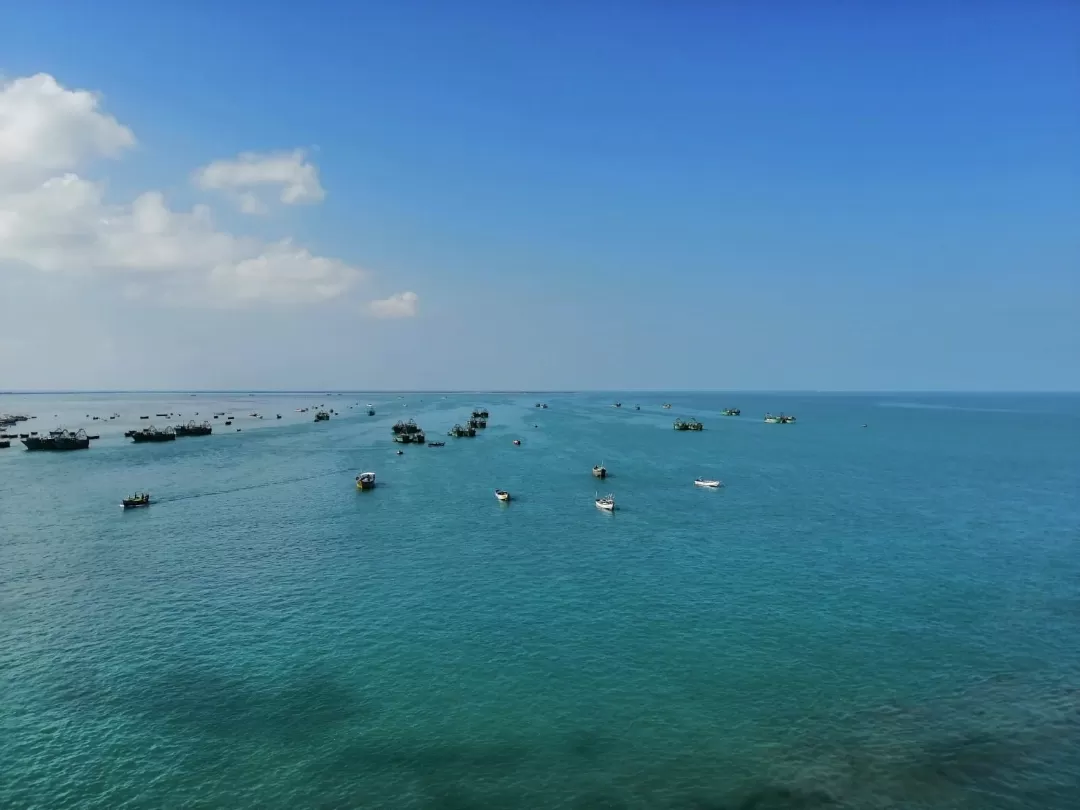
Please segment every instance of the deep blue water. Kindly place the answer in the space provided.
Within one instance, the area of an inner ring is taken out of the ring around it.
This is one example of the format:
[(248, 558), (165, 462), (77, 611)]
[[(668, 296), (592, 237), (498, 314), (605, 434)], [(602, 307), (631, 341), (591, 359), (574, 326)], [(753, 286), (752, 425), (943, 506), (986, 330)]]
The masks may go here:
[[(104, 435), (88, 452), (55, 455), (0, 449), (0, 808), (686, 808), (730, 810), (926, 808), (1075, 810), (1080, 804), (1080, 396), (625, 394), (615, 410), (610, 395), (91, 395), (1, 397), (0, 410), (38, 414), (22, 430), (84, 425)], [(236, 413), (234, 429), (162, 445), (131, 445), (119, 435), (145, 412)], [(433, 435), (463, 420), (475, 404), (491, 409), (491, 427), (480, 436), (394, 455), (389, 426), (411, 415)], [(595, 510), (591, 465), (604, 460), (620, 510), (611, 516)], [(119, 498), (145, 488), (159, 500), (149, 509), (124, 513)], [(344, 413), (318, 426), (294, 408), (321, 402)], [(707, 427), (700, 435), (670, 429), (675, 416), (697, 416)], [(378, 472), (378, 489), (359, 494), (352, 478), (366, 468)], [(765, 425), (764, 411), (797, 413), (795, 426)], [(697, 475), (719, 476), (727, 487), (711, 492), (691, 485)], [(514, 503), (496, 503), (495, 487), (510, 489)], [(729, 404), (744, 409), (739, 419), (718, 415)], [(346, 407), (371, 401), (379, 415)]]

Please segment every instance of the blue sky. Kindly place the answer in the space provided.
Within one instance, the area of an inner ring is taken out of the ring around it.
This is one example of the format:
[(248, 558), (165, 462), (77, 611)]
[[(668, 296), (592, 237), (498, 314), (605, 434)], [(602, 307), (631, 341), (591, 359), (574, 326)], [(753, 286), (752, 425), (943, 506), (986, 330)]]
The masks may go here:
[[(20, 245), (4, 254), (0, 227), (0, 387), (421, 388), (1080, 389), (1080, 6), (1061, 0), (975, 4), (554, 2), (550, 3), (43, 3), (4, 7), (0, 70), (7, 81), (46, 72), (64, 88), (101, 93), (100, 110), (134, 133), (134, 147), (71, 167), (119, 206), (152, 189), (177, 213), (208, 204), (216, 229), (273, 244), (282, 239), (364, 273), (346, 292), (291, 307), (256, 299), (241, 307), (175, 305), (172, 273), (194, 277), (187, 265), (156, 273), (42, 270)], [(217, 161), (298, 148), (316, 168), (326, 198), (307, 205), (271, 205), (265, 216), (244, 215), (220, 193), (192, 184), (193, 171)], [(378, 318), (370, 302), (409, 291), (418, 298), (412, 317)]]

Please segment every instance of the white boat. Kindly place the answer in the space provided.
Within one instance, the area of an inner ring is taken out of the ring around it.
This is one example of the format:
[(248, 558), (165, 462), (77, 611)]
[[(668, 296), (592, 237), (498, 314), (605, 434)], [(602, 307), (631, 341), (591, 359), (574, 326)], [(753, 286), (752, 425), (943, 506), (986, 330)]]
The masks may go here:
[(376, 477), (374, 472), (364, 472), (356, 477), (356, 485), (358, 490), (366, 490), (373, 489), (376, 484)]
[(615, 509), (615, 500), (613, 494), (602, 497), (596, 497), (595, 502), (596, 507), (604, 511), (613, 512)]
[(511, 498), (509, 491), (499, 490), (495, 490), (495, 495), (498, 500), (502, 502), (508, 502)]
[(694, 484), (699, 487), (712, 488), (718, 488), (724, 485), (718, 480), (712, 479), (696, 478)]

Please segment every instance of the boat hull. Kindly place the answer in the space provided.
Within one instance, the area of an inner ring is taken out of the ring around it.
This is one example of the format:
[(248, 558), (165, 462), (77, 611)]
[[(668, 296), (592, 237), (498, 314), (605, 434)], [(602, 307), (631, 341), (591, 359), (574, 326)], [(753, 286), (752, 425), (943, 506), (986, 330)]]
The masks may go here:
[(53, 441), (47, 438), (28, 438), (21, 441), (28, 451), (49, 451), (58, 452), (88, 449), (90, 444), (90, 439), (80, 439)]

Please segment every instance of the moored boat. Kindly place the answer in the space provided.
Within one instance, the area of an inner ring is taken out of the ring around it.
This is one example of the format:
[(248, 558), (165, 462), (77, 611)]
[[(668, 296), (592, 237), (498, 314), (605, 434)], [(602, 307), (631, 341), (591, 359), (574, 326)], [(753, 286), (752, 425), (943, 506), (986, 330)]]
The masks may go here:
[(330, 414), (325, 411), (318, 411), (315, 415), (314, 420), (315, 422), (326, 421), (330, 420)]
[(186, 424), (180, 425), (176, 425), (174, 429), (176, 436), (180, 437), (187, 436), (204, 436), (212, 434), (212, 427), (210, 423), (206, 421), (199, 424), (192, 420)]
[(790, 424), (796, 422), (796, 417), (783, 414), (773, 415), (770, 412), (765, 415), (764, 421), (769, 424)]
[(434, 448), (437, 447), (444, 447), (446, 442), (438, 441), (433, 442), (428, 442), (426, 446)]
[(57, 429), (50, 432), (48, 436), (31, 436), (27, 434), (21, 439), (27, 450), (34, 451), (69, 451), (89, 448), (90, 440), (85, 431), (81, 430), (74, 432), (63, 429)]
[(502, 502), (508, 502), (511, 500), (511, 496), (508, 491), (496, 489), (495, 491), (495, 495), (498, 500)]
[(132, 432), (131, 437), (134, 443), (156, 443), (174, 441), (177, 436), (176, 432), (171, 426), (164, 429), (157, 429), (152, 426), (148, 426), (147, 428)]
[(603, 463), (594, 466), (592, 469), (592, 474), (596, 477), (600, 479), (605, 479), (607, 475), (607, 470)]
[(143, 507), (150, 505), (151, 499), (150, 493), (137, 493), (130, 497), (122, 499), (122, 505), (124, 509)]
[(680, 418), (675, 420), (673, 426), (676, 431), (703, 431), (703, 424), (695, 419), (684, 419)]

